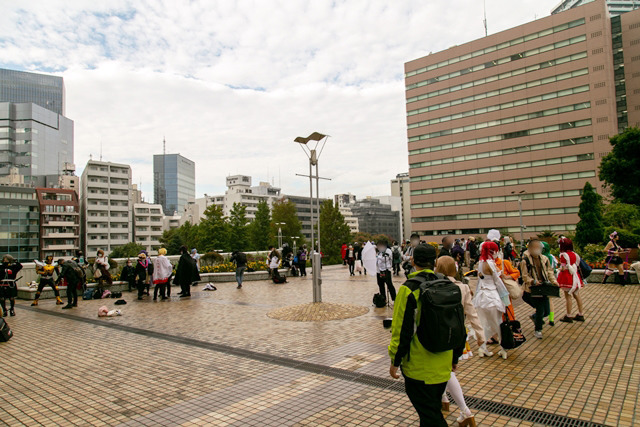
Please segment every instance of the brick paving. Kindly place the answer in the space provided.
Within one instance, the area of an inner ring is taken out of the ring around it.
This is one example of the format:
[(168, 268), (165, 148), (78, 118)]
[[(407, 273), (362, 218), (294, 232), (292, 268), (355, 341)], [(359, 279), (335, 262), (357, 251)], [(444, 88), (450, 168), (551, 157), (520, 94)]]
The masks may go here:
[(346, 304), (328, 303), (323, 301), (318, 303), (310, 303), (286, 307), (275, 309), (267, 313), (267, 316), (274, 319), (292, 321), (319, 321), (340, 320), (360, 316), (365, 314), (369, 311), (368, 307)]
[[(102, 304), (112, 308), (115, 300), (81, 301), (78, 309), (62, 310), (48, 299), (32, 309), (27, 301), (18, 301), (17, 317), (7, 319), (15, 335), (9, 343), (0, 343), (0, 355), (4, 368), (0, 374), (0, 424), (12, 425), (293, 425), (417, 425), (417, 417), (401, 388), (388, 388), (388, 330), (382, 329), (381, 320), (391, 315), (391, 308), (374, 308), (370, 301), (377, 288), (374, 279), (362, 276), (350, 277), (345, 267), (324, 268), (323, 301), (369, 308), (357, 317), (328, 321), (282, 321), (268, 317), (268, 312), (311, 302), (311, 278), (290, 278), (287, 284), (275, 285), (265, 281), (248, 283), (238, 291), (233, 284), (218, 283), (218, 292), (203, 292), (194, 287), (191, 299), (181, 300), (174, 296), (168, 302), (136, 301), (133, 294), (124, 293), (123, 317), (97, 319), (97, 310)], [(508, 360), (474, 357), (461, 363), (457, 374), (467, 396), (611, 426), (640, 425), (638, 406), (640, 310), (640, 287), (590, 284), (584, 291), (586, 322), (545, 327), (543, 341), (533, 338), (533, 324), (527, 317), (533, 310), (519, 301), (515, 310), (529, 341), (509, 354)], [(475, 411), (478, 425), (517, 426), (543, 425), (491, 412)], [(555, 302), (557, 320), (564, 315), (564, 301), (558, 298)], [(447, 421), (454, 426), (458, 411), (453, 403)], [(338, 373), (362, 374), (366, 381), (355, 381)], [(332, 371), (313, 370), (320, 365)], [(295, 366), (296, 361), (310, 367)], [(397, 286), (403, 281), (394, 277)]]

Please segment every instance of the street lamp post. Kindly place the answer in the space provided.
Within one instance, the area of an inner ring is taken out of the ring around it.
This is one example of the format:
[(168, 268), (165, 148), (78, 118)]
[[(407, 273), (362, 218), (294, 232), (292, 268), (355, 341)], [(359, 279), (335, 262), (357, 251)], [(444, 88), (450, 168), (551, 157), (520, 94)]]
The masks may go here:
[[(311, 238), (313, 274), (313, 303), (322, 302), (321, 291), (321, 262), (320, 221), (319, 179), (320, 180), (318, 165), (318, 161), (326, 143), (328, 136), (318, 132), (314, 132), (307, 137), (297, 137), (294, 141), (299, 143), (309, 160), (310, 199), (311, 215)], [(314, 228), (314, 211), (313, 188), (313, 178), (316, 178), (316, 198), (318, 234), (317, 245), (317, 253), (315, 249)], [(312, 148), (308, 143), (313, 141), (315, 143)], [(316, 175), (313, 175), (313, 166), (315, 166)]]
[(523, 190), (522, 190), (519, 192), (512, 191), (511, 194), (517, 194), (519, 207), (520, 230), (520, 244), (521, 254), (524, 247), (523, 229), (524, 229), (523, 223), (522, 210), (522, 195), (527, 191)]
[(281, 249), (282, 247), (282, 233), (281, 226), (285, 224), (286, 223), (279, 222), (275, 223), (274, 224), (278, 226), (278, 248)]

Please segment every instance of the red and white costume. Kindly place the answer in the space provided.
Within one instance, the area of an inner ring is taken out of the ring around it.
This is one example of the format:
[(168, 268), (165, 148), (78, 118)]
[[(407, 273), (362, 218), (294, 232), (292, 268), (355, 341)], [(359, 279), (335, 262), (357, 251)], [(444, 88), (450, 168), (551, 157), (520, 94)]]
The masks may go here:
[(577, 290), (581, 289), (584, 285), (584, 283), (578, 271), (578, 266), (581, 258), (573, 251), (568, 251), (566, 252), (561, 252), (559, 258), (561, 272), (560, 270), (557, 280), (560, 288), (565, 289), (570, 289), (569, 292), (571, 294)]

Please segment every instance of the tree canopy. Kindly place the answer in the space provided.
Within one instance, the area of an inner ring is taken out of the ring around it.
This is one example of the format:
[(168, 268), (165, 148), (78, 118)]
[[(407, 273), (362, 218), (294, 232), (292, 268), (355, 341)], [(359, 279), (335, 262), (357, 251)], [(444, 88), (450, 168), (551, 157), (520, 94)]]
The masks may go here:
[(302, 226), (297, 214), (296, 206), (291, 200), (282, 199), (274, 202), (272, 207), (271, 230), (272, 243), (277, 244), (278, 229), (281, 229), (282, 233), (282, 242), (288, 244), (291, 248), (293, 245), (294, 237), (297, 237), (297, 246), (301, 246), (304, 242), (304, 238), (302, 234)]
[(341, 258), (341, 248), (343, 244), (349, 243), (351, 236), (350, 229), (346, 222), (344, 217), (340, 212), (338, 206), (334, 206), (333, 200), (326, 200), (321, 204), (320, 217), (320, 240), (321, 250), (324, 254), (328, 263), (340, 262)]
[(246, 217), (246, 208), (247, 207), (234, 202), (229, 218), (229, 234), (228, 232), (229, 240), (229, 249), (232, 251), (246, 251), (249, 246), (248, 228), (247, 225), (248, 221)]
[(141, 251), (145, 249), (143, 245), (131, 242), (124, 245), (120, 246), (114, 248), (109, 255), (110, 258), (123, 258), (136, 257)]
[(255, 250), (267, 250), (270, 242), (270, 232), (271, 216), (270, 209), (266, 201), (262, 200), (258, 203), (255, 218), (248, 228), (251, 248)]
[(599, 177), (611, 191), (611, 193), (615, 200), (621, 203), (640, 205), (640, 163), (640, 129), (636, 127), (628, 128), (623, 132), (610, 138), (610, 142), (612, 146), (612, 151), (602, 158), (599, 173)]
[(598, 194), (590, 183), (586, 182), (584, 186), (578, 213), (580, 220), (576, 226), (576, 234), (575, 239), (578, 246), (583, 247), (588, 244), (593, 243), (601, 243), (604, 236), (604, 228), (602, 214), (602, 197)]

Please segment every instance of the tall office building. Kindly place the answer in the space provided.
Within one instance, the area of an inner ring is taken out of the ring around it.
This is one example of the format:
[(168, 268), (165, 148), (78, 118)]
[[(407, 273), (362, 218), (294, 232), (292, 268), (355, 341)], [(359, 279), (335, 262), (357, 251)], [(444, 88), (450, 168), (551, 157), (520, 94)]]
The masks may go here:
[(165, 215), (172, 215), (176, 212), (180, 213), (184, 208), (188, 200), (195, 198), (195, 163), (179, 154), (161, 154), (153, 156), (154, 188), (154, 203), (162, 205)]
[(98, 249), (103, 249), (107, 255), (116, 247), (129, 243), (133, 241), (132, 228), (132, 193), (131, 170), (129, 165), (101, 161), (89, 160), (83, 172), (81, 179), (81, 234), (84, 239), (82, 245), (87, 256), (94, 257)]
[(512, 234), (520, 231), (518, 197), (522, 197), (523, 220), (528, 235), (545, 230), (566, 231), (575, 229), (581, 190), (587, 180), (601, 191), (597, 176), (600, 159), (611, 150), (609, 138), (628, 126), (640, 125), (640, 9), (610, 18), (605, 0), (596, 1), (406, 63), (406, 90), (412, 221), (412, 229), (423, 234), (480, 234), (497, 226)]
[(360, 232), (369, 233), (374, 235), (379, 234), (383, 234), (388, 236), (393, 240), (400, 240), (400, 215), (399, 211), (393, 211), (391, 205), (387, 204), (383, 204), (380, 200), (373, 198), (366, 199), (357, 201), (348, 206), (351, 211), (352, 215), (358, 219), (358, 227)]
[(63, 78), (55, 76), (7, 69), (0, 69), (0, 102), (25, 103), (34, 103), (59, 115), (65, 116), (65, 90)]
[(36, 192), (33, 187), (24, 184), (23, 177), (13, 171), (12, 175), (3, 178), (0, 184), (0, 228), (0, 253), (11, 255), (20, 262), (29, 262), (39, 257), (39, 210), (36, 198)]
[[(640, 8), (640, 0), (606, 0), (608, 10), (611, 16), (616, 16), (626, 12)], [(568, 10), (588, 3), (595, 0), (562, 0), (550, 13), (554, 14)]]
[(412, 233), (411, 224), (411, 216), (410, 185), (410, 179), (408, 173), (396, 174), (396, 178), (391, 180), (391, 195), (400, 198), (401, 207), (400, 209), (402, 233), (401, 238), (405, 240), (409, 239)]

